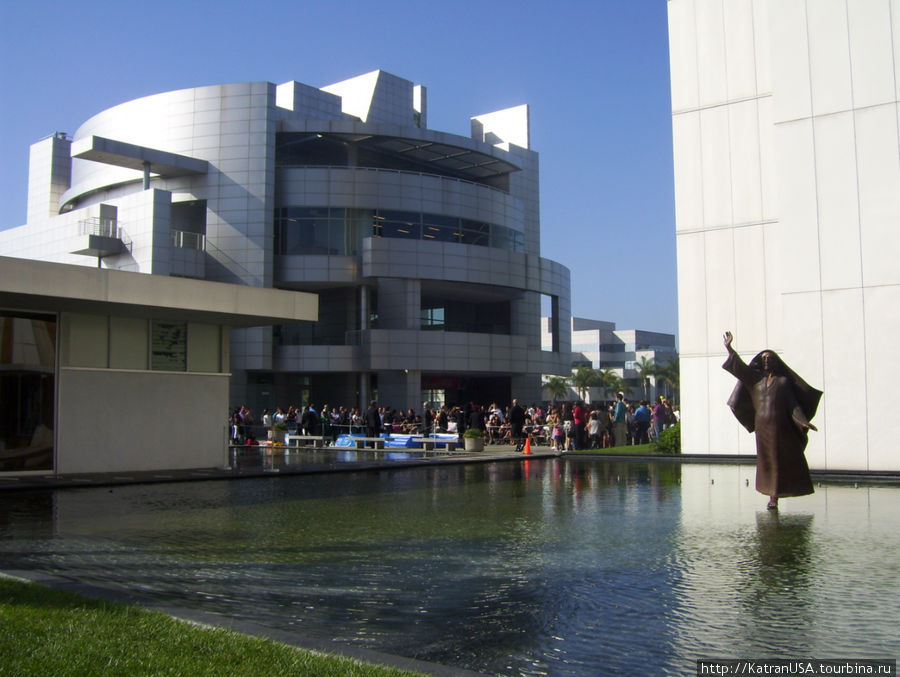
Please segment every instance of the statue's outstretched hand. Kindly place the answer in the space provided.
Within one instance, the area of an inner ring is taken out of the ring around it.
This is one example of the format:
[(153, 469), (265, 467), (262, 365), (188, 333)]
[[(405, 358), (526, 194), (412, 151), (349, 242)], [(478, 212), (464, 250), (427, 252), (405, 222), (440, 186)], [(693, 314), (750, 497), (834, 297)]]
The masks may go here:
[(723, 337), (725, 347), (730, 349), (733, 341), (733, 336), (730, 331), (726, 331)]

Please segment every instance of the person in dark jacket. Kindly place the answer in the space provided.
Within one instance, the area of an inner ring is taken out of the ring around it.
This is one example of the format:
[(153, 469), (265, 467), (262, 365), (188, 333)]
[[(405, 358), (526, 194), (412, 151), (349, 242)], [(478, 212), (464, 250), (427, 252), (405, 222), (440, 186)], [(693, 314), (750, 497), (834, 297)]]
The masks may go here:
[(365, 414), (366, 436), (371, 438), (380, 436), (382, 429), (382, 424), (376, 401), (372, 401), (369, 406)]
[(512, 406), (509, 412), (510, 433), (512, 442), (516, 444), (515, 451), (522, 451), (524, 444), (523, 433), (526, 417), (525, 411), (519, 404), (517, 399), (513, 399)]

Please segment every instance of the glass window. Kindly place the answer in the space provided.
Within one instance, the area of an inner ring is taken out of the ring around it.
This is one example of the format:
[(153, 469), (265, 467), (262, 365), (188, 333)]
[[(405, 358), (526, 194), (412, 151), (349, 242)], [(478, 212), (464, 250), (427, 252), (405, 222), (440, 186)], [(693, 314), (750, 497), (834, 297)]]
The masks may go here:
[(491, 228), (490, 224), (464, 219), (461, 221), (461, 229), (459, 235), (459, 241), (464, 244), (483, 246), (491, 246), (491, 239), (490, 234)]
[(511, 251), (519, 251), (516, 235), (522, 235), (514, 230), (503, 226), (494, 225), (491, 234), (491, 246), (501, 249)]
[(187, 339), (187, 324), (182, 322), (159, 322), (153, 321), (151, 331), (151, 369), (162, 371), (186, 371)]
[(422, 233), (423, 239), (446, 242), (456, 242), (460, 241), (459, 230), (460, 218), (427, 213), (423, 215), (423, 226)]
[(348, 255), (356, 255), (362, 250), (362, 241), (364, 237), (368, 237), (371, 233), (374, 216), (374, 210), (368, 209), (355, 209), (349, 208), (344, 210), (343, 218), (345, 223), (346, 249), (345, 253)]
[(445, 309), (442, 307), (438, 307), (434, 308), (422, 308), (422, 319), (421, 326), (422, 330), (441, 329), (445, 328)]
[(384, 237), (412, 239), (421, 239), (421, 214), (412, 212), (388, 210), (378, 210), (375, 218), (379, 236)]
[(54, 317), (39, 315), (0, 315), (0, 344), (4, 345), (0, 353), (0, 400), (4, 405), (0, 409), (0, 471), (50, 470), (52, 465), (54, 437), (53, 432), (54, 419), (57, 324)]
[(311, 207), (287, 207), (275, 209), (275, 240), (277, 254), (296, 255), (311, 254), (358, 255), (364, 237), (380, 237), (452, 242), (478, 246), (489, 246), (514, 251), (524, 251), (524, 235), (518, 231), (499, 225), (444, 215), (393, 210)]

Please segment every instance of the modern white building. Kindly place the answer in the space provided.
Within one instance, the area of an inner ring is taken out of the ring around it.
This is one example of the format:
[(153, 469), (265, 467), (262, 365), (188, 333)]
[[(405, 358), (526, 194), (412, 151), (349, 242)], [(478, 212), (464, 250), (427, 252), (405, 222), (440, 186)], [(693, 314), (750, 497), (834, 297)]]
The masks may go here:
[[(0, 232), (0, 255), (315, 293), (319, 296), (319, 321), (286, 323), (236, 331), (231, 338), (231, 403), (260, 408), (312, 402), (356, 406), (376, 397), (383, 405), (420, 410), (424, 401), (447, 402), (528, 400), (540, 397), (542, 373), (567, 373), (569, 360), (569, 269), (540, 256), (538, 155), (530, 148), (528, 107), (523, 106), (471, 118), (471, 137), (428, 130), (426, 88), (380, 70), (322, 88), (302, 84), (257, 82), (178, 90), (130, 101), (101, 112), (82, 124), (73, 135), (58, 133), (31, 146), (27, 225)], [(551, 350), (541, 350), (541, 297), (550, 297), (557, 328)]]
[(900, 87), (900, 2), (896, 0), (668, 0), (671, 70), (678, 271), (683, 451), (690, 453), (755, 453), (754, 439), (739, 426), (725, 404), (735, 379), (720, 368), (725, 356), (721, 334), (731, 329), (739, 353), (748, 358), (765, 348), (775, 349), (808, 383), (825, 391), (807, 452), (811, 467), (827, 469), (900, 470), (900, 425), (893, 402), (900, 375), (894, 342), (900, 334), (900, 147), (898, 143), (898, 91)]
[[(585, 366), (599, 370), (609, 369), (626, 381), (626, 396), (632, 399), (651, 399), (660, 395), (673, 396), (672, 389), (657, 381), (656, 376), (642, 376), (640, 366), (643, 363), (661, 366), (678, 359), (674, 335), (637, 329), (619, 330), (614, 322), (571, 317), (572, 358), (571, 367)], [(544, 345), (549, 350), (552, 338), (552, 318), (543, 317)], [(602, 387), (591, 388), (590, 401), (607, 400), (611, 394), (602, 392)]]

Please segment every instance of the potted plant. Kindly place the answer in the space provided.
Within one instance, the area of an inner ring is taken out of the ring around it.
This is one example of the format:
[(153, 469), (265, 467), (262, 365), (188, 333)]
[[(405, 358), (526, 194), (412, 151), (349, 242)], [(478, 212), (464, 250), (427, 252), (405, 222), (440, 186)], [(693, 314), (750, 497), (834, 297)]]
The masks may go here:
[(484, 450), (484, 439), (485, 435), (483, 430), (476, 428), (467, 428), (463, 434), (465, 450), (471, 452), (479, 452)]
[(277, 422), (272, 427), (271, 434), (271, 438), (274, 443), (282, 445), (284, 444), (285, 436), (287, 429), (285, 422)]

